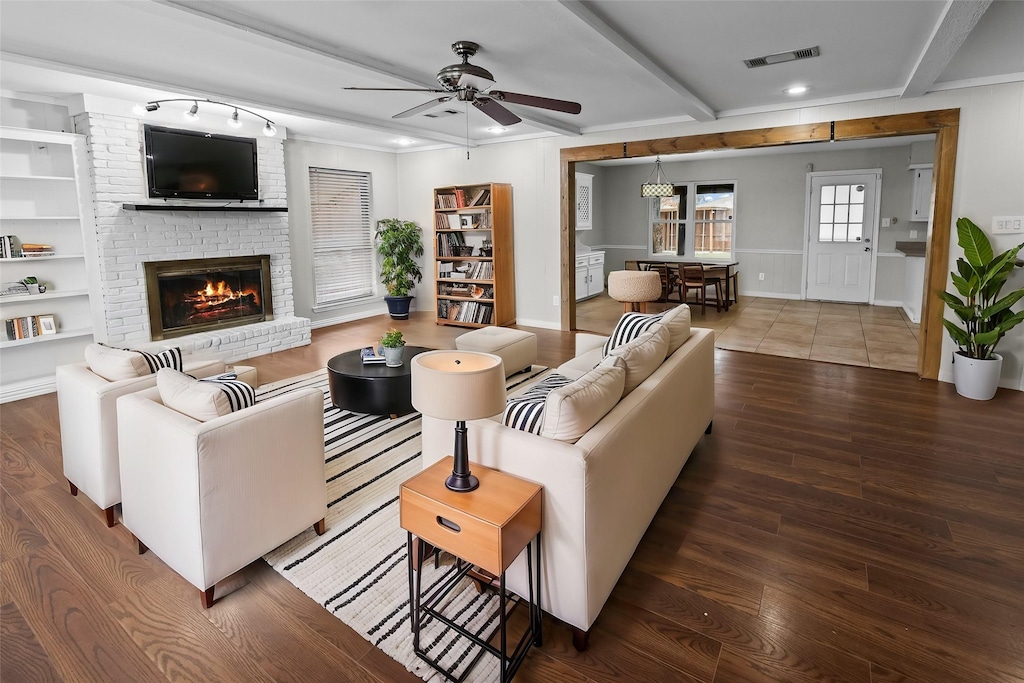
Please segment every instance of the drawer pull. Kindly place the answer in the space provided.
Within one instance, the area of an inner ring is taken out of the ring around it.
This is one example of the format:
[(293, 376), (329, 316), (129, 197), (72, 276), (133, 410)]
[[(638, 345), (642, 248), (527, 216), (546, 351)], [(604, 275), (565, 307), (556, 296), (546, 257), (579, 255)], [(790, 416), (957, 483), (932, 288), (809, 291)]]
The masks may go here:
[(436, 520), (439, 525), (447, 529), (456, 533), (461, 532), (461, 527), (453, 521), (446, 519), (440, 516), (436, 516)]

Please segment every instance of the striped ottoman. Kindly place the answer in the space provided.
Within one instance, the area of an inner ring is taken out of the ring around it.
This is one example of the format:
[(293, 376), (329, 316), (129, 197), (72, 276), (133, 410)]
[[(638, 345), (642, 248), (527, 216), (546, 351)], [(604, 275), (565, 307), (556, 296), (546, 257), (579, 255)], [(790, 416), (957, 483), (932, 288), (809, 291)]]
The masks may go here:
[(456, 348), (460, 350), (483, 352), (497, 355), (502, 358), (506, 377), (516, 373), (529, 370), (537, 358), (537, 339), (534, 333), (502, 327), (483, 327), (461, 335), (455, 339)]

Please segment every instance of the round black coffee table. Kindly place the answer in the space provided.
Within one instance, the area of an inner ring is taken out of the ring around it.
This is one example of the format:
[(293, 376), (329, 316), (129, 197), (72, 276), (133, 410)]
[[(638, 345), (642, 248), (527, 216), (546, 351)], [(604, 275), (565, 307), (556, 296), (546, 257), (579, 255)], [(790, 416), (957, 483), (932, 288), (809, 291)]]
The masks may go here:
[(327, 364), (331, 402), (336, 408), (362, 413), (397, 416), (414, 412), (411, 402), (411, 377), (410, 360), (416, 355), (433, 349), (408, 345), (404, 348), (403, 365), (396, 367), (387, 367), (384, 363), (364, 364), (361, 359), (361, 349), (357, 349), (332, 357)]

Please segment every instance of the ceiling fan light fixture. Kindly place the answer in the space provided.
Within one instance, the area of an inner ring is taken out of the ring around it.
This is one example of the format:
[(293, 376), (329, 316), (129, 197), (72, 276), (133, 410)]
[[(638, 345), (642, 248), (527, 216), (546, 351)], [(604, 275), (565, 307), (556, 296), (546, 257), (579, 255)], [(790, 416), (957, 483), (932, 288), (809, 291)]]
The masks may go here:
[(242, 123), (239, 118), (237, 107), (231, 116), (227, 120), (228, 125), (235, 129), (242, 127)]
[[(670, 197), (676, 194), (673, 183), (662, 177), (662, 171), (660, 157), (656, 157), (655, 167), (646, 182), (641, 185), (641, 198), (664, 197)], [(651, 178), (655, 178), (655, 182), (651, 182)]]

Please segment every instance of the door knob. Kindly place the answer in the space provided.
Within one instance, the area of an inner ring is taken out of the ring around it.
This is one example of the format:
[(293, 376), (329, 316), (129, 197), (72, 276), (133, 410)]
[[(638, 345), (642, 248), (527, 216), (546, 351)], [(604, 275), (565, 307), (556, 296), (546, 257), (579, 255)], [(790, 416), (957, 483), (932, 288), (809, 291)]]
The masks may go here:
[(865, 252), (869, 252), (870, 251), (870, 247), (865, 247), (864, 250)]

